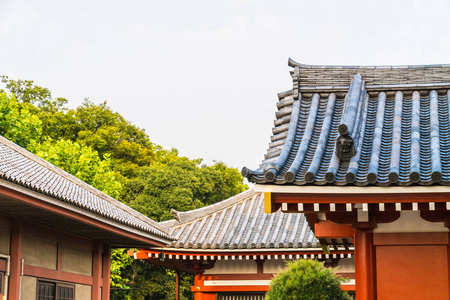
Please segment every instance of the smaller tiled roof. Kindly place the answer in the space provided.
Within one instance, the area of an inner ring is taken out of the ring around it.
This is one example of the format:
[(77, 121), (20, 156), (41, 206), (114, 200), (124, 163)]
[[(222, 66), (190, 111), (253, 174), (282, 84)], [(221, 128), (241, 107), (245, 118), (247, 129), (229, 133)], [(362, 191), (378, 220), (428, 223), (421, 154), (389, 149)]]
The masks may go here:
[(269, 214), (264, 214), (264, 193), (258, 193), (253, 190), (249, 190), (235, 196), (210, 206), (186, 212), (179, 212), (172, 210), (175, 219), (159, 223), (169, 228), (169, 233), (177, 239), (166, 247), (171, 248), (198, 249), (247, 249), (270, 248), (285, 248), (296, 249), (320, 247), (320, 244), (309, 227), (305, 215), (300, 213), (290, 214), (279, 211)]
[(119, 223), (165, 239), (171, 239), (166, 229), (154, 221), (75, 177), (33, 154), (4, 138), (0, 136), (0, 178), (22, 186), (29, 189), (43, 194), (80, 208), (102, 217), (112, 220)]

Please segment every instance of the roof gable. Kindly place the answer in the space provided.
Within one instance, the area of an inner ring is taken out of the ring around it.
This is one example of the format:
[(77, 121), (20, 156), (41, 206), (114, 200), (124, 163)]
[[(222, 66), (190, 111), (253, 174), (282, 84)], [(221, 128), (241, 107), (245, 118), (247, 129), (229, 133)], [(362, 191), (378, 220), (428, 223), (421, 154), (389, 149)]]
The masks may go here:
[(99, 217), (103, 217), (123, 225), (154, 235), (163, 239), (170, 239), (167, 230), (156, 222), (125, 205), (66, 172), (0, 136), (0, 178), (19, 185), (25, 188), (56, 199), (73, 206), (78, 207)]
[(288, 214), (280, 211), (270, 214), (264, 214), (264, 194), (249, 190), (213, 205), (185, 213), (180, 217), (174, 216), (179, 221), (161, 222), (166, 226), (170, 227), (170, 233), (177, 239), (167, 247), (171, 248), (200, 249), (246, 249), (269, 248), (291, 248), (295, 249), (320, 247), (319, 241), (315, 237), (309, 226), (304, 214)]

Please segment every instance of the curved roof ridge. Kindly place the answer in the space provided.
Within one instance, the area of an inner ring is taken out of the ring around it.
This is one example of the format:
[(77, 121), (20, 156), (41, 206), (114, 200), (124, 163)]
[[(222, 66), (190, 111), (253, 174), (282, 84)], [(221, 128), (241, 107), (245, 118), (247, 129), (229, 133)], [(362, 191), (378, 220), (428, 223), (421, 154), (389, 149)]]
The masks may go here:
[(161, 222), (160, 225), (167, 226), (173, 226), (188, 222), (197, 219), (214, 213), (224, 209), (226, 207), (234, 205), (235, 203), (243, 201), (249, 197), (254, 195), (256, 192), (252, 189), (248, 190), (236, 195), (229, 198), (208, 206), (202, 207), (197, 209), (184, 212), (180, 212), (173, 209), (169, 210), (173, 213), (174, 219), (179, 222), (175, 222), (177, 223), (167, 221)]
[(296, 67), (308, 69), (312, 68), (329, 69), (356, 69), (354, 70), (363, 69), (373, 69), (377, 68), (384, 69), (415, 69), (438, 68), (450, 68), (450, 64), (434, 64), (412, 65), (322, 65), (306, 64), (300, 63), (296, 61), (289, 57), (288, 62), (289, 67)]

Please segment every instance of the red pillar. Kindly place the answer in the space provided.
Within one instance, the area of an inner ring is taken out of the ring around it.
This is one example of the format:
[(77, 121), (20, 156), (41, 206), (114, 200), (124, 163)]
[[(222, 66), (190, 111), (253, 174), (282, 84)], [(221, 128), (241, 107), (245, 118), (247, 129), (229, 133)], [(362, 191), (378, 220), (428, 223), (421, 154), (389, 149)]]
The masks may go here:
[(102, 274), (103, 278), (102, 287), (102, 300), (109, 300), (110, 298), (110, 276), (111, 254), (111, 249), (110, 245), (104, 243), (103, 247), (103, 251), (102, 260), (103, 260), (102, 267)]
[(101, 298), (101, 286), (100, 284), (101, 280), (102, 262), (101, 247), (100, 243), (96, 242), (94, 246), (93, 255), (93, 262), (92, 266), (93, 268), (92, 273), (93, 279), (93, 283), (91, 291), (91, 299), (94, 300), (100, 300)]
[(177, 269), (176, 274), (176, 300), (177, 300), (181, 299), (179, 298), (179, 294), (180, 288), (179, 289), (180, 281), (180, 273)]
[(194, 300), (204, 300), (204, 293), (200, 291), (197, 291), (197, 288), (201, 289), (202, 286), (203, 288), (203, 277), (202, 279), (203, 273), (198, 272), (195, 273), (194, 282), (194, 290), (195, 288), (194, 296)]
[(14, 220), (11, 233), (10, 248), (10, 253), (11, 259), (9, 284), (8, 295), (8, 300), (19, 300), (20, 290), (21, 265), (22, 253), (22, 236), (23, 226), (21, 220)]
[(375, 270), (375, 256), (373, 242), (373, 234), (371, 229), (357, 229), (354, 240), (355, 246), (355, 272), (356, 296), (357, 300), (376, 300)]

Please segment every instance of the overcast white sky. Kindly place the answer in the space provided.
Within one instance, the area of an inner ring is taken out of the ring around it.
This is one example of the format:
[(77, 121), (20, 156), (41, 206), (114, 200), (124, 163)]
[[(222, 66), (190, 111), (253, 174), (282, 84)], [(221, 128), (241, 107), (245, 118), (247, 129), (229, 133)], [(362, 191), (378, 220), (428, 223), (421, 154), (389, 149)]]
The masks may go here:
[(96, 103), (106, 100), (112, 109), (119, 112), (134, 124), (146, 130), (152, 141), (166, 148), (177, 147), (181, 154), (193, 158), (204, 158), (206, 163), (217, 160), (239, 169), (243, 167), (257, 168), (265, 153), (271, 134), (278, 93), (290, 89), (292, 84), (287, 63), (289, 57), (301, 63), (314, 64), (359, 64), (374, 65), (450, 63), (450, 0), (409, 1), (405, 0), (349, 1), (296, 0), (292, 1), (214, 0), (119, 1), (113, 0), (67, 1), (55, 0), (0, 0), (0, 75), (7, 75), (13, 79), (28, 79), (51, 90), (54, 96), (68, 97), (70, 107), (77, 107), (86, 96)]

